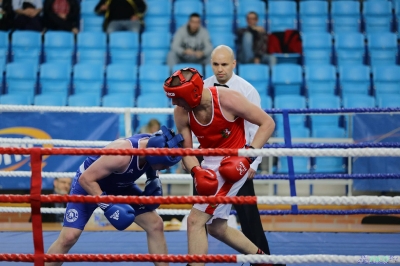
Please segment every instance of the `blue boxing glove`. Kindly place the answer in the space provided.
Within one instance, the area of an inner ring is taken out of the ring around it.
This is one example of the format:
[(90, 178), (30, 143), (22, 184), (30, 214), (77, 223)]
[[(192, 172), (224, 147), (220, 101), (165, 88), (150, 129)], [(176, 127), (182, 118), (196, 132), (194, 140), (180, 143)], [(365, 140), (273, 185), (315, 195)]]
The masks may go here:
[[(145, 188), (143, 194), (145, 196), (161, 196), (163, 195), (162, 186), (161, 182), (159, 178), (153, 178), (151, 179), (147, 179), (145, 186)], [(161, 205), (159, 204), (147, 204), (145, 208), (151, 211), (152, 211), (156, 209)]]
[[(98, 203), (98, 205), (104, 212), (105, 216), (108, 220), (116, 229), (121, 231), (124, 230), (134, 222), (135, 218), (135, 211), (130, 205), (126, 204), (112, 204)], [(105, 191), (100, 195), (106, 195)]]

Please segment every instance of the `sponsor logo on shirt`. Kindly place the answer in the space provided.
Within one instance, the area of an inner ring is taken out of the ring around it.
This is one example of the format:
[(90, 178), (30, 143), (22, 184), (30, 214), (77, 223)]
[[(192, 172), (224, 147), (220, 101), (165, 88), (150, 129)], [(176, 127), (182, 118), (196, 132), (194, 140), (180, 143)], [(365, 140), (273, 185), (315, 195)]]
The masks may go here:
[(226, 128), (227, 129), (224, 129), (220, 132), (223, 138), (228, 138), (230, 136), (231, 132), (230, 130)]

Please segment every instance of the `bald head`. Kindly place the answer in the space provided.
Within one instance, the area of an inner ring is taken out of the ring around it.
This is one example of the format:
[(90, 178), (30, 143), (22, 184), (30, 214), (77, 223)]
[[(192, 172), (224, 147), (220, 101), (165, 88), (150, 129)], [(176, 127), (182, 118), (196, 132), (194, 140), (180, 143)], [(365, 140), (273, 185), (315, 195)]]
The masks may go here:
[(228, 46), (224, 45), (220, 45), (215, 48), (212, 52), (211, 57), (211, 67), (212, 65), (213, 72), (217, 79), (218, 83), (223, 84), (224, 84), (229, 81), (233, 74), (233, 70), (236, 66), (236, 62), (233, 50)]
[(229, 46), (223, 45), (219, 45), (212, 51), (211, 56), (211, 60), (213, 60), (213, 57), (216, 56), (224, 56), (228, 58), (229, 56), (232, 61), (236, 59), (234, 57), (234, 53), (233, 51)]

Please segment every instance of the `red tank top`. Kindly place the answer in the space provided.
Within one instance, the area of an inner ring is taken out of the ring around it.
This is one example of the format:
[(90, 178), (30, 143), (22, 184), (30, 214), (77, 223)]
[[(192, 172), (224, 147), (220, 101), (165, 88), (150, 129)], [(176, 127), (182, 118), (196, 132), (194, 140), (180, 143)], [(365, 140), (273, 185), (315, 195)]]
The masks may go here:
[(208, 124), (204, 125), (200, 124), (194, 116), (193, 111), (189, 113), (189, 119), (191, 130), (197, 138), (202, 148), (243, 148), (246, 142), (245, 138), (244, 119), (239, 117), (238, 117), (232, 121), (226, 119), (222, 113), (219, 101), (218, 91), (216, 87), (209, 88), (212, 95), (212, 100), (213, 112), (211, 120)]

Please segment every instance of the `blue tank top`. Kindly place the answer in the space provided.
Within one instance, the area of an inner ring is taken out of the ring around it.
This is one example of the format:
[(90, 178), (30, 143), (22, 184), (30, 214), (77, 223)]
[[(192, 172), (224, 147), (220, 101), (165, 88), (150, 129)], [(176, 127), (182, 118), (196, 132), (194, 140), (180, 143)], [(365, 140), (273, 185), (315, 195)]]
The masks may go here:
[[(98, 183), (103, 191), (117, 191), (122, 189), (131, 187), (137, 179), (141, 177), (145, 172), (148, 177), (152, 177), (157, 176), (156, 171), (152, 169), (147, 162), (141, 169), (139, 166), (139, 156), (133, 155), (129, 164), (126, 170), (122, 173), (114, 173), (98, 181)], [(80, 176), (91, 164), (97, 160), (101, 156), (88, 156), (78, 170), (73, 183), (76, 186), (80, 186), (78, 181)], [(137, 134), (125, 139), (131, 142), (132, 148), (138, 148), (138, 143), (140, 139), (147, 139), (152, 135), (146, 134)]]

